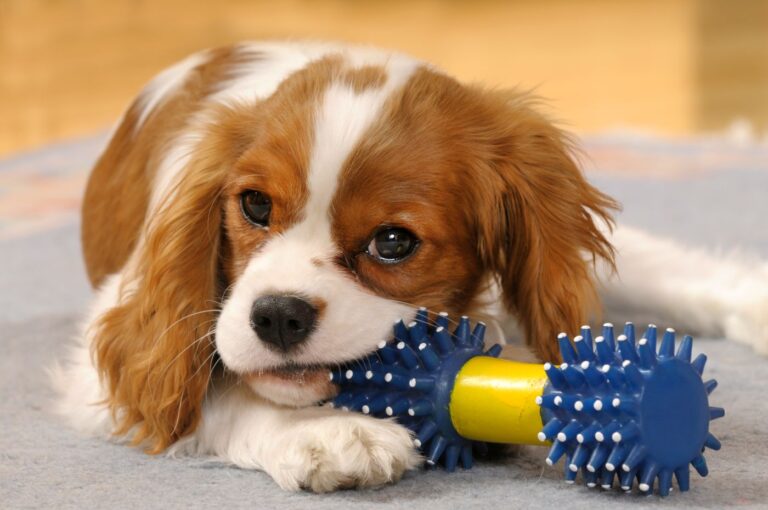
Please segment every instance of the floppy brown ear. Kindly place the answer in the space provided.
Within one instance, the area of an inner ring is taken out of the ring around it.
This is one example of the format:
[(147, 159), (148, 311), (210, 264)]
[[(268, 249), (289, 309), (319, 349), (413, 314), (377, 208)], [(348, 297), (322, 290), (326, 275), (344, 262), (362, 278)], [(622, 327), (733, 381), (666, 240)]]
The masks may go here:
[(209, 126), (177, 182), (145, 226), (143, 238), (127, 263), (126, 278), (122, 283), (120, 303), (106, 312), (95, 325), (93, 348), (97, 366), (109, 390), (108, 402), (118, 426), (117, 435), (130, 433), (134, 444), (145, 444), (151, 452), (158, 453), (178, 439), (194, 430), (200, 418), (203, 401), (208, 386), (214, 349), (212, 334), (222, 291), (220, 277), (223, 211), (221, 200), (226, 174), (246, 147), (253, 131), (252, 119), (244, 117), (233, 110), (222, 109), (215, 115), (216, 125)]
[(486, 106), (493, 112), (489, 134), (492, 146), (483, 184), (484, 205), (480, 209), (478, 221), (480, 254), (486, 265), (498, 274), (506, 306), (516, 314), (525, 331), (527, 342), (543, 360), (559, 360), (556, 336), (561, 331), (574, 332), (596, 309), (597, 302), (592, 266), (598, 257), (613, 264), (613, 248), (598, 227), (598, 221), (612, 227), (610, 212), (619, 206), (612, 199), (589, 184), (575, 162), (572, 142), (567, 136), (533, 108), (529, 95), (513, 93), (485, 93)]

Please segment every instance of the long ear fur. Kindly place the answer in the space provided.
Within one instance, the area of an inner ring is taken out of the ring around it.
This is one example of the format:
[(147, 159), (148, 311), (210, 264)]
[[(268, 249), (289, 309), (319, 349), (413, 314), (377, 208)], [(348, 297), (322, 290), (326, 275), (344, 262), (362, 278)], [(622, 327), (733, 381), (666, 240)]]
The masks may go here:
[(97, 323), (93, 350), (99, 370), (109, 389), (109, 403), (118, 426), (117, 435), (129, 434), (134, 444), (144, 444), (153, 453), (160, 452), (177, 439), (194, 430), (200, 418), (202, 405), (210, 375), (213, 352), (212, 333), (218, 306), (218, 262), (221, 232), (222, 209), (219, 199), (225, 173), (232, 161), (223, 156), (227, 151), (220, 138), (212, 134), (195, 151), (192, 161), (185, 169), (181, 178), (147, 224), (144, 237), (129, 262), (119, 304), (105, 313)]
[(601, 257), (613, 265), (614, 250), (598, 226), (599, 221), (612, 228), (611, 209), (618, 208), (616, 202), (589, 184), (575, 162), (571, 139), (532, 107), (530, 96), (516, 93), (484, 93), (492, 114), (492, 159), (489, 163), (491, 175), (484, 181), (486, 206), (481, 209), (478, 224), (480, 253), (486, 264), (498, 274), (507, 307), (516, 313), (525, 331), (527, 341), (543, 359), (558, 360), (556, 336), (559, 331), (574, 332), (595, 310), (597, 303), (592, 264)]

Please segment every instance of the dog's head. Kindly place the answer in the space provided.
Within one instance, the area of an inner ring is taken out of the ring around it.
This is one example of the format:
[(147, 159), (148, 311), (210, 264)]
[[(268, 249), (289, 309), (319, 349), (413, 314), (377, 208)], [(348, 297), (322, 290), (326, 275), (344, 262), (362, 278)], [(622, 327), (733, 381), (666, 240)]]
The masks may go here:
[[(558, 330), (573, 330), (584, 317), (594, 295), (589, 264), (596, 257), (611, 259), (611, 250), (596, 223), (606, 221), (612, 202), (586, 182), (573, 159), (570, 140), (534, 109), (527, 94), (483, 90), (461, 84), (443, 74), (398, 56), (370, 63), (334, 54), (314, 61), (280, 80), (274, 91), (257, 101), (225, 101), (202, 93), (190, 127), (161, 147), (158, 182), (167, 174), (169, 157), (178, 161), (171, 185), (158, 198), (156, 186), (149, 201), (146, 236), (131, 261), (134, 287), (122, 306), (105, 317), (97, 353), (123, 408), (133, 409), (146, 428), (150, 413), (158, 431), (147, 431), (155, 440), (193, 428), (208, 378), (212, 345), (198, 340), (215, 336), (215, 347), (225, 365), (265, 398), (281, 404), (307, 405), (332, 395), (326, 368), (367, 354), (388, 337), (394, 320), (410, 317), (418, 305), (459, 315), (479, 310), (488, 287), (500, 288), (502, 304), (522, 323), (528, 342), (542, 357), (556, 358), (554, 340)], [(156, 381), (165, 411), (158, 413), (137, 389), (119, 397), (121, 384), (133, 368), (124, 366), (138, 348), (136, 376), (178, 357)], [(128, 323), (133, 335), (156, 338), (114, 354), (116, 338)], [(143, 127), (161, 120), (162, 104)], [(123, 362), (119, 375), (109, 367)]]

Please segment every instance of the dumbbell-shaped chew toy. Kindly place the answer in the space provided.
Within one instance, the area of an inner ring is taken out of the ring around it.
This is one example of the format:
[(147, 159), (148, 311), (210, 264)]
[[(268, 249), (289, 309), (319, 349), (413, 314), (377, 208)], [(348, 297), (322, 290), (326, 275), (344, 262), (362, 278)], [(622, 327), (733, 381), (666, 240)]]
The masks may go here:
[(593, 339), (589, 327), (583, 327), (573, 342), (563, 333), (557, 339), (563, 361), (562, 365), (521, 363), (497, 358), (501, 351), (500, 344), (484, 349), (485, 326), (481, 321), (472, 328), (468, 317), (462, 317), (454, 329), (447, 314), (441, 312), (431, 324), (427, 310), (421, 308), (411, 324), (395, 323), (393, 342), (383, 342), (373, 355), (332, 372), (330, 379), (341, 386), (333, 406), (381, 417), (394, 417), (414, 432), (414, 444), (422, 450), (429, 465), (441, 464), (450, 472), (460, 463), (466, 469), (473, 465), (473, 447), (482, 447), (486, 442), (512, 444), (551, 444), (546, 461), (550, 466), (565, 458), (565, 480), (572, 484), (579, 471), (588, 487), (611, 488), (617, 478), (621, 489), (630, 492), (636, 479), (640, 492), (652, 491), (657, 478), (659, 494), (666, 496), (671, 489), (673, 474), (681, 491), (689, 489), (689, 464), (703, 477), (709, 472), (703, 454), (705, 447), (718, 450), (721, 444), (709, 430), (710, 421), (724, 416), (723, 408), (709, 406), (708, 397), (718, 382), (701, 380), (707, 357), (700, 353), (692, 362), (692, 337), (685, 336), (675, 352), (675, 332), (667, 328), (657, 348), (657, 328), (651, 324), (638, 342), (633, 324), (627, 323), (622, 334), (616, 338), (612, 324), (605, 324), (601, 335)]

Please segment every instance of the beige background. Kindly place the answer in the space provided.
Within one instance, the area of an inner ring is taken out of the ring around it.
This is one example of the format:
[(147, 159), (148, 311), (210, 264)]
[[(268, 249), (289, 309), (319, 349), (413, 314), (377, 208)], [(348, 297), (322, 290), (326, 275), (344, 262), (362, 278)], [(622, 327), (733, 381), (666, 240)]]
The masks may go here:
[(272, 38), (313, 38), (363, 42), (403, 50), (436, 63), (463, 80), (483, 82), (492, 86), (533, 88), (548, 99), (557, 117), (577, 132), (585, 133), (627, 126), (676, 136), (726, 128), (736, 119), (748, 119), (759, 134), (768, 130), (768, 0), (552, 0), (518, 1), (297, 0), (281, 1), (225, 0), (0, 0), (0, 155), (50, 142), (97, 131), (110, 125), (144, 82), (160, 69), (196, 49), (247, 39)]

